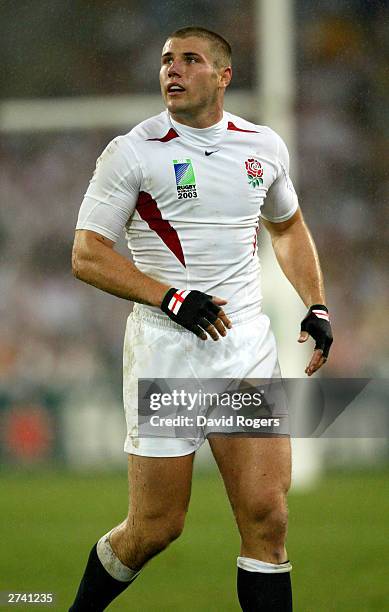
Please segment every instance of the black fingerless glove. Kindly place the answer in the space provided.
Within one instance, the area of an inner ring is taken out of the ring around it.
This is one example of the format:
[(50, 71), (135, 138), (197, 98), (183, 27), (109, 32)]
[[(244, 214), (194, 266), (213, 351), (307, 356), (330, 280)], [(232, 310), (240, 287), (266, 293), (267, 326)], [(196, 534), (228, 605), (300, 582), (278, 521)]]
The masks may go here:
[(307, 333), (316, 340), (315, 349), (321, 349), (323, 352), (323, 357), (327, 358), (333, 339), (330, 321), (327, 307), (323, 305), (317, 304), (310, 307), (307, 314), (301, 323), (301, 331), (309, 332)]
[(199, 336), (202, 332), (201, 328), (205, 329), (216, 321), (221, 308), (212, 302), (212, 296), (196, 290), (178, 290), (172, 287), (165, 295), (161, 305), (161, 310), (168, 315), (170, 319)]

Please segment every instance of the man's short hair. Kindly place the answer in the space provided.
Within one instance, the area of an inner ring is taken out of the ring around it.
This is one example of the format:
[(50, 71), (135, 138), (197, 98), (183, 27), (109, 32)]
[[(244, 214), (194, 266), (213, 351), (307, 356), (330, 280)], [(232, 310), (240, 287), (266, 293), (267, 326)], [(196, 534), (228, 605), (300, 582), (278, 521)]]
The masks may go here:
[(229, 66), (231, 65), (232, 53), (231, 47), (228, 41), (226, 40), (220, 35), (212, 31), (202, 27), (194, 26), (189, 26), (177, 30), (168, 36), (168, 40), (174, 38), (186, 38), (191, 36), (206, 39), (211, 43), (212, 50), (214, 54), (215, 64), (218, 68)]

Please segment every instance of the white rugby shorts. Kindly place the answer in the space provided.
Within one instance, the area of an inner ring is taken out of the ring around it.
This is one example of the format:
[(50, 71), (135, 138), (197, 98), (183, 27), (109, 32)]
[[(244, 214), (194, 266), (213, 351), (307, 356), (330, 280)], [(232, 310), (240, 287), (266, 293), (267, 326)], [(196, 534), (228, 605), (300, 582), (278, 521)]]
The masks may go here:
[(123, 367), (123, 393), (124, 407), (127, 425), (127, 434), (124, 446), (124, 452), (138, 455), (154, 457), (170, 457), (187, 455), (197, 450), (205, 440), (204, 432), (199, 432), (198, 438), (150, 438), (138, 437), (138, 378), (231, 378), (281, 378), (277, 355), (276, 342), (267, 316), (256, 311), (230, 316), (233, 326), (222, 339), (216, 342), (209, 338), (205, 342), (175, 323), (162, 313), (155, 313), (135, 303), (133, 312), (128, 316), (124, 344)]

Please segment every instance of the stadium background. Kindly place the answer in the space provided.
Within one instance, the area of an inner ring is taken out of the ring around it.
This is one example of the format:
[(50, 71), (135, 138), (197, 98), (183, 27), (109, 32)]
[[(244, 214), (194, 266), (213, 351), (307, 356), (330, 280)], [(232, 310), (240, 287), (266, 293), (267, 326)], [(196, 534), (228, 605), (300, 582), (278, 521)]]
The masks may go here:
[[(0, 3), (0, 97), (0, 398), (1, 518), (0, 589), (57, 592), (57, 610), (65, 610), (92, 542), (126, 513), (125, 457), (121, 452), (124, 424), (121, 408), (121, 365), (122, 331), (130, 305), (74, 280), (69, 269), (72, 238), (78, 208), (99, 152), (114, 135), (126, 132), (132, 125), (112, 119), (119, 105), (158, 95), (158, 65), (161, 46), (168, 32), (193, 22), (219, 31), (233, 44), (235, 77), (227, 101), (237, 100), (250, 110), (258, 84), (257, 3), (226, 0), (188, 2), (121, 1), (6, 0)], [(321, 253), (336, 339), (324, 376), (386, 378), (389, 366), (388, 287), (388, 210), (389, 180), (385, 153), (389, 138), (388, 101), (389, 6), (387, 0), (331, 0), (320, 3), (298, 0), (292, 4), (294, 61), (293, 141), (296, 153), (291, 163), (303, 210)], [(320, 471), (309, 486), (292, 491), (289, 549), (296, 568), (294, 574), (298, 612), (364, 612), (389, 610), (389, 591), (383, 575), (389, 556), (385, 543), (388, 539), (387, 447), (383, 439), (348, 438), (313, 443), (320, 448)], [(149, 567), (148, 575), (111, 608), (124, 611), (128, 600), (138, 612), (161, 610), (209, 611), (238, 610), (234, 594), (234, 566), (237, 542), (230, 512), (213, 464), (206, 454), (198, 462), (191, 509), (184, 537)], [(105, 118), (91, 121), (85, 109), (104, 109)], [(377, 426), (388, 436), (388, 420), (384, 418)], [(137, 113), (147, 115), (147, 106), (139, 103)], [(361, 424), (372, 416), (367, 405)]]

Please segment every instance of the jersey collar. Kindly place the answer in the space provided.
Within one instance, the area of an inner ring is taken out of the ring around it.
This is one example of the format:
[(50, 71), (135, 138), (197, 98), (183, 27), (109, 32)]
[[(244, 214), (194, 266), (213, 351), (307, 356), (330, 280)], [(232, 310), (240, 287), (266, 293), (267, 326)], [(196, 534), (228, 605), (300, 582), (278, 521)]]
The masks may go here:
[(223, 117), (218, 123), (206, 128), (195, 128), (179, 123), (172, 118), (168, 112), (168, 117), (170, 122), (174, 129), (183, 140), (189, 144), (206, 147), (218, 145), (227, 128), (228, 120), (226, 113), (223, 111)]

